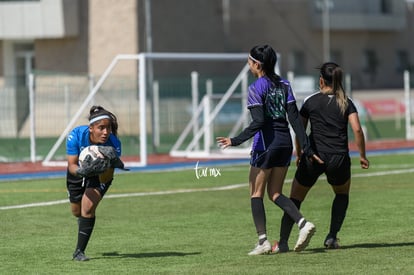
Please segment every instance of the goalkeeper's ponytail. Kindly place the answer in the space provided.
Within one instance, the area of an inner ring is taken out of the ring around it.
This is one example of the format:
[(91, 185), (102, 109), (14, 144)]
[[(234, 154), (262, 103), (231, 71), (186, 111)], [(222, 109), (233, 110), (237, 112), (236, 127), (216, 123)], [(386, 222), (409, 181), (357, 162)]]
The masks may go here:
[(111, 118), (111, 125), (112, 133), (116, 136), (117, 136), (118, 126), (118, 124), (116, 116), (112, 113), (108, 111), (109, 114)]

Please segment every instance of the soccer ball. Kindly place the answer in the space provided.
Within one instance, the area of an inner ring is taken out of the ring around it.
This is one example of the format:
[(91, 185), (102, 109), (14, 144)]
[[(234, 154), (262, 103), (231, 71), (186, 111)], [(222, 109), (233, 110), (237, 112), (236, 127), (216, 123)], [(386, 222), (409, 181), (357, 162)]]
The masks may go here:
[(79, 161), (81, 168), (83, 162), (88, 155), (90, 156), (92, 160), (94, 160), (98, 158), (104, 158), (103, 154), (99, 151), (99, 146), (95, 145), (92, 145), (87, 147), (82, 150), (79, 156)]

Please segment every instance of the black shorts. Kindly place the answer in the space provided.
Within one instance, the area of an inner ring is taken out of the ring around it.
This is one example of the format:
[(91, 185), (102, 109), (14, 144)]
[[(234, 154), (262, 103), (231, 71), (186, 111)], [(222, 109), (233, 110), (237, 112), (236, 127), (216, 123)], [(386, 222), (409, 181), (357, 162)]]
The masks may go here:
[(326, 173), (328, 183), (332, 185), (342, 185), (346, 183), (350, 178), (351, 174), (351, 163), (350, 158), (348, 154), (330, 154), (320, 153), (319, 156), (324, 162), (324, 164), (320, 164), (315, 161), (311, 161), (302, 154), (299, 165), (295, 174), (295, 177), (300, 184), (307, 187), (310, 187), (314, 185), (321, 174)]
[(109, 188), (113, 180), (105, 184), (101, 184), (99, 180), (99, 176), (88, 177), (84, 178), (80, 178), (71, 174), (68, 170), (66, 175), (68, 196), (71, 203), (80, 202), (84, 193), (87, 188), (93, 188), (98, 189), (102, 198)]
[(252, 151), (251, 154), (250, 165), (254, 167), (265, 169), (276, 167), (285, 167), (290, 165), (292, 158), (293, 147), (282, 147), (280, 148), (271, 149), (264, 151)]

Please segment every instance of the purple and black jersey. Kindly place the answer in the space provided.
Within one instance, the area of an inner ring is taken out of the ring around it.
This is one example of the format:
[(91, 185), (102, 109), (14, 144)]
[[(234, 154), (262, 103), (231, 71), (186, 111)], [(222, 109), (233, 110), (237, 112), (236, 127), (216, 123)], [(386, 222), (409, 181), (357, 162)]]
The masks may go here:
[(277, 86), (268, 77), (261, 77), (249, 86), (249, 91), (247, 107), (250, 109), (256, 106), (262, 106), (264, 111), (265, 122), (262, 128), (255, 134), (253, 142), (253, 150), (256, 151), (266, 150), (270, 148), (285, 147), (292, 147), (292, 140), (288, 126), (287, 113), (287, 103), (295, 103), (296, 101), (288, 81), (281, 79)]
[(288, 105), (294, 105), (296, 108), (296, 101), (288, 81), (282, 79), (277, 83), (272, 82), (268, 77), (264, 76), (259, 78), (253, 83), (249, 87), (247, 107), (252, 115), (252, 123), (236, 137), (231, 139), (233, 147), (254, 136), (252, 151), (265, 151), (269, 149), (284, 147), (292, 147), (292, 139), (289, 130), (287, 116), (289, 109)]

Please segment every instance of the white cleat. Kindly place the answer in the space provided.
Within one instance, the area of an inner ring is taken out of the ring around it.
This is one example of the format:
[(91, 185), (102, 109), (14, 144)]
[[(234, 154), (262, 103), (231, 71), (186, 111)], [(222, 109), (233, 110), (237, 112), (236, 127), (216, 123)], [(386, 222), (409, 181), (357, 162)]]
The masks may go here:
[(267, 239), (261, 246), (259, 243), (257, 243), (255, 248), (250, 252), (249, 251), (248, 255), (257, 255), (268, 254), (270, 253), (272, 248), (270, 243)]
[(297, 252), (303, 251), (308, 245), (310, 240), (314, 234), (316, 230), (316, 229), (315, 225), (310, 222), (306, 222), (306, 223), (302, 229), (300, 229), (299, 234), (299, 236), (296, 244), (294, 248), (294, 251)]

